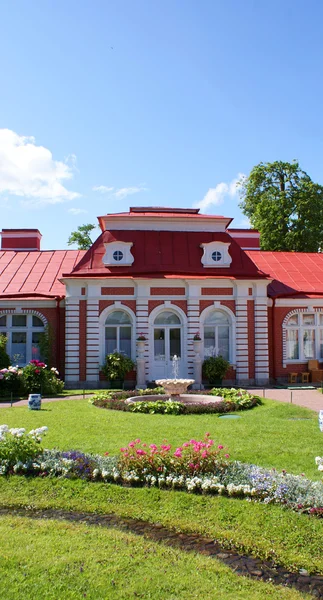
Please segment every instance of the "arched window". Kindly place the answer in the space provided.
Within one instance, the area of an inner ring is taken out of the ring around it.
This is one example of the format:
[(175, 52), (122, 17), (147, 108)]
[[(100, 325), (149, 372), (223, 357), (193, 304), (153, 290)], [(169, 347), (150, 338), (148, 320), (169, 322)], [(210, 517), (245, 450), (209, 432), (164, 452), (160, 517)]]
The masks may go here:
[(130, 316), (125, 311), (119, 310), (115, 310), (109, 314), (105, 322), (105, 355), (117, 352), (124, 354), (129, 357), (131, 357), (132, 336), (132, 321)]
[(225, 313), (219, 310), (213, 310), (206, 318), (204, 322), (204, 355), (205, 357), (221, 355), (228, 361), (230, 358), (230, 319)]
[(304, 362), (310, 359), (323, 359), (323, 313), (305, 312), (295, 313), (288, 318), (284, 325), (286, 332), (286, 360), (297, 360)]
[(10, 358), (13, 365), (24, 366), (34, 359), (39, 360), (43, 358), (41, 355), (41, 336), (44, 334), (45, 328), (44, 322), (37, 316), (32, 314), (5, 314), (0, 317), (0, 334), (4, 334), (7, 338), (7, 345), (6, 350)]

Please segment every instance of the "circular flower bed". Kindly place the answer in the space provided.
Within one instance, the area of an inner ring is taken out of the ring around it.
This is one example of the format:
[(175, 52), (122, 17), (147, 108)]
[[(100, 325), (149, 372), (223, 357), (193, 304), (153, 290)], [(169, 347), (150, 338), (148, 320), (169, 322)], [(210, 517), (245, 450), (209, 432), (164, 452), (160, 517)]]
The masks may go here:
[[(253, 395), (242, 389), (237, 389), (215, 388), (207, 392), (192, 392), (192, 401), (189, 392), (177, 401), (171, 400), (165, 394), (163, 388), (118, 392), (102, 391), (91, 398), (90, 402), (96, 406), (102, 408), (132, 412), (137, 412), (153, 414), (173, 414), (175, 415), (184, 414), (224, 413), (249, 409), (262, 404), (261, 397)], [(143, 400), (130, 404), (126, 401), (134, 396), (143, 396)], [(155, 399), (157, 395), (161, 396), (159, 400)], [(222, 397), (222, 401), (217, 400), (218, 397)], [(197, 401), (201, 395), (201, 402)], [(204, 400), (207, 395), (207, 401)], [(214, 402), (211, 401), (214, 396)], [(153, 399), (149, 399), (150, 395)]]

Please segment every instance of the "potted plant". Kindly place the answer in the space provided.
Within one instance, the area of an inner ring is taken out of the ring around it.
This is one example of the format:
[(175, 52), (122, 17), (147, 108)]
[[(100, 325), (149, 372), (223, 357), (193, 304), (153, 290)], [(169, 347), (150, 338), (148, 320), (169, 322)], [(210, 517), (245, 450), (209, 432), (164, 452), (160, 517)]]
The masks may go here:
[(220, 387), (222, 386), (222, 381), (227, 371), (230, 366), (230, 363), (220, 355), (213, 357), (211, 356), (204, 360), (203, 365), (203, 375), (208, 379), (210, 384)]
[(123, 387), (124, 379), (126, 374), (134, 369), (135, 365), (131, 359), (125, 355), (117, 352), (113, 352), (115, 353), (108, 354), (105, 359), (105, 364), (101, 368), (101, 370), (104, 375), (110, 382), (111, 388), (115, 389)]
[(145, 334), (142, 332), (138, 335), (136, 342), (137, 342), (138, 356), (138, 358), (142, 359), (144, 355), (144, 350), (145, 346), (146, 338)]
[(198, 331), (194, 334), (193, 339), (193, 347), (195, 354), (199, 355), (201, 348), (202, 341), (201, 339), (200, 332)]

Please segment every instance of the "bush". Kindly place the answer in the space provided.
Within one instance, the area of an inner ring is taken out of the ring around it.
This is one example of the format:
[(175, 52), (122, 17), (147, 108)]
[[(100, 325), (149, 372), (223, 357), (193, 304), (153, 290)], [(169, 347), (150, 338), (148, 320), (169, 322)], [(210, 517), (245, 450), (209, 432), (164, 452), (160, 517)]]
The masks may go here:
[(7, 339), (5, 335), (1, 334), (0, 335), (0, 369), (7, 368), (10, 364), (10, 358), (6, 351), (6, 349)]
[(62, 392), (64, 388), (64, 382), (59, 379), (57, 369), (53, 367), (49, 370), (43, 362), (36, 360), (32, 360), (27, 366), (22, 369), (22, 378), (24, 390), (26, 394), (32, 393), (51, 394), (58, 394)]
[(230, 363), (220, 355), (214, 357), (212, 356), (204, 360), (202, 368), (204, 376), (208, 379), (210, 383), (215, 382), (223, 379), (230, 366)]
[(108, 380), (118, 380), (123, 381), (126, 374), (134, 369), (135, 363), (128, 357), (118, 352), (114, 352), (106, 356), (104, 365), (101, 367), (101, 371)]
[(6, 474), (12, 471), (16, 467), (33, 459), (43, 452), (39, 446), (43, 434), (47, 431), (47, 427), (43, 427), (32, 431), (27, 434), (23, 428), (15, 428), (9, 429), (7, 425), (0, 425), (0, 474)]

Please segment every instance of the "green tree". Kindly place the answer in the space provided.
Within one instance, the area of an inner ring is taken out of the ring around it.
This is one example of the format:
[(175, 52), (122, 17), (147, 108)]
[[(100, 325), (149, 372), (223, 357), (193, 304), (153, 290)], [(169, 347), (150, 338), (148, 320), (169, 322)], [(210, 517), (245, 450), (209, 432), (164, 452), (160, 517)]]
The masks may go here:
[(316, 252), (322, 248), (323, 244), (323, 186), (313, 182), (305, 171), (301, 170), (297, 161), (289, 162), (276, 161), (272, 163), (260, 163), (253, 168), (248, 177), (243, 177), (239, 182), (241, 201), (240, 206), (243, 212), (249, 219), (252, 226), (260, 231), (260, 241), (262, 250)]
[(93, 243), (89, 234), (92, 230), (96, 228), (96, 226), (92, 224), (86, 224), (78, 227), (76, 231), (71, 232), (67, 244), (70, 245), (77, 244), (79, 250), (86, 250), (90, 248)]

